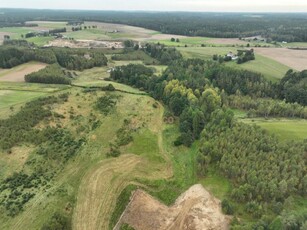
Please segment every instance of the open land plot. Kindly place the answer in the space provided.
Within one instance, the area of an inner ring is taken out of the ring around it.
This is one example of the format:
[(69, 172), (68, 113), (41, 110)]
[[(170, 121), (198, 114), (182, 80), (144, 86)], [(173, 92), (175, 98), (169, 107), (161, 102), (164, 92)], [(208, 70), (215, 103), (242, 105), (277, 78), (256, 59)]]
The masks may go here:
[(4, 70), (2, 69), (0, 72), (0, 81), (13, 82), (24, 82), (24, 79), (25, 75), (38, 71), (46, 67), (47, 65), (47, 64), (35, 62), (31, 62), (29, 63), (23, 64), (10, 69)]
[(284, 47), (295, 48), (307, 48), (307, 42), (290, 42), (292, 43), (280, 44), (280, 45)]
[(35, 99), (42, 96), (47, 95), (47, 93), (41, 92), (22, 91), (8, 90), (1, 90), (0, 88), (0, 119), (5, 118), (12, 114), (19, 109), (19, 107), (25, 103)]
[[(115, 48), (120, 49), (124, 47), (122, 42), (120, 41), (106, 41), (86, 40), (82, 39), (78, 40), (58, 39), (52, 39), (48, 42), (48, 46), (62, 47), (77, 48), (110, 48), (114, 47)], [(46, 37), (49, 38), (51, 37)]]
[(207, 42), (212, 44), (229, 45), (247, 45), (248, 43), (247, 41), (241, 40), (237, 38), (211, 38), (207, 40)]
[(118, 230), (122, 223), (128, 224), (136, 229), (144, 229), (148, 230), (165, 229), (175, 230), (180, 229), (188, 229), (192, 230), (201, 229), (206, 229), (227, 230), (230, 222), (230, 218), (224, 215), (221, 210), (220, 201), (215, 198), (199, 184), (198, 184), (191, 187), (176, 200), (175, 204), (170, 207), (165, 206), (142, 190), (137, 190), (133, 195), (127, 208), (116, 227), (113, 229)]
[[(256, 56), (256, 60), (245, 63), (238, 65), (235, 61), (228, 62), (225, 64), (236, 68), (245, 69), (251, 71), (257, 72), (262, 74), (268, 79), (274, 81), (281, 79), (290, 68), (290, 67), (275, 60), (271, 58), (258, 54), (257, 49), (255, 52)], [(181, 47), (177, 49), (182, 53), (185, 58), (200, 58), (206, 60), (212, 60), (214, 54), (225, 56), (229, 51), (236, 53), (238, 48), (232, 47)]]
[(296, 50), (284, 48), (255, 48), (255, 52), (263, 56), (270, 58), (274, 60), (290, 67), (296, 70), (303, 71), (301, 70), (307, 69), (307, 50)]
[(261, 118), (257, 118), (255, 119), (243, 119), (242, 121), (246, 123), (258, 125), (267, 130), (271, 133), (276, 135), (280, 140), (285, 141), (298, 140), (302, 140), (307, 139), (307, 121), (305, 120), (293, 119), (272, 119), (266, 120)]

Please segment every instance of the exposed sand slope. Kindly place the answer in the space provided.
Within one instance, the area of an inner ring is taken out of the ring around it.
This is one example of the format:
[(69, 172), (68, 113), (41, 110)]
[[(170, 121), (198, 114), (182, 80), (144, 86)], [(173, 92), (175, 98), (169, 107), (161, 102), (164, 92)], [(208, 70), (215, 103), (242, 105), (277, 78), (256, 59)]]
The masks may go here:
[(184, 193), (178, 198), (173, 206), (169, 207), (166, 206), (155, 199), (148, 194), (141, 190), (135, 191), (130, 202), (114, 230), (119, 230), (121, 224), (126, 223), (138, 230), (204, 230), (208, 229), (221, 230), (229, 229), (230, 217), (225, 215), (222, 213), (219, 200), (215, 198), (199, 184), (193, 186)]

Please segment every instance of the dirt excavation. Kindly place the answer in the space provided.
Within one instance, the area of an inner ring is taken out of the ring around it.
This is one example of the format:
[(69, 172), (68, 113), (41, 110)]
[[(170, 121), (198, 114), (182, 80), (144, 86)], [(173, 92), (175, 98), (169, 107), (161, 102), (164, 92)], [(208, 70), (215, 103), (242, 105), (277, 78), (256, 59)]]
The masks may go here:
[(60, 47), (79, 48), (113, 48), (111, 47), (118, 48), (123, 48), (123, 43), (120, 41), (106, 41), (86, 40), (79, 40), (59, 39), (55, 39), (57, 40), (50, 41), (48, 45), (44, 46), (47, 47)]
[(171, 207), (166, 206), (142, 190), (136, 190), (131, 197), (131, 200), (129, 204), (114, 229), (115, 230), (119, 230), (122, 224), (128, 224), (137, 230), (225, 230), (229, 229), (229, 225), (231, 217), (223, 214), (221, 208), (220, 201), (211, 195), (208, 191), (204, 189), (202, 185), (198, 184), (193, 186), (181, 195)]

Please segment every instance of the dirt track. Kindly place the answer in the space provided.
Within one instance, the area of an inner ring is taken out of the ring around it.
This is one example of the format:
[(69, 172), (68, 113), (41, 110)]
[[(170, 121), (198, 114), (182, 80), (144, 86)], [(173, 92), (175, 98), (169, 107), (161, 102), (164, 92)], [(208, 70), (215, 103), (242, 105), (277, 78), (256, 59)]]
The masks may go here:
[(179, 197), (173, 206), (169, 207), (165, 206), (142, 190), (137, 190), (133, 195), (131, 201), (125, 211), (114, 230), (119, 230), (121, 224), (126, 223), (138, 230), (203, 230), (208, 229), (221, 230), (225, 230), (229, 228), (230, 217), (224, 215), (221, 210), (220, 205), (220, 201), (212, 196), (200, 185), (194, 185)]
[(256, 53), (260, 54), (267, 57), (275, 60), (296, 70), (302, 71), (301, 70), (307, 69), (307, 50), (295, 50), (284, 48), (255, 48)]
[[(171, 162), (163, 148), (163, 138), (162, 134), (163, 128), (163, 115), (164, 111), (162, 106), (159, 106), (159, 111), (151, 115), (152, 108), (146, 112), (143, 108), (143, 113), (151, 117), (151, 120), (147, 123), (150, 130), (158, 136), (157, 143), (159, 147), (159, 152), (165, 160), (165, 163), (154, 164), (149, 162), (144, 157), (131, 154), (124, 154), (117, 158), (108, 159), (100, 162), (83, 177), (79, 188), (76, 207), (75, 206), (73, 217), (73, 229), (79, 230), (80, 229), (84, 230), (109, 229), (109, 222), (116, 203), (117, 197), (124, 188), (129, 184), (135, 184), (135, 178), (145, 178), (150, 180), (168, 178), (173, 175)], [(123, 101), (126, 99), (122, 99), (121, 103), (117, 107), (125, 106), (136, 101)], [(153, 100), (148, 98), (148, 103), (153, 103)], [(137, 105), (141, 107), (143, 105)]]
[(129, 177), (136, 165), (140, 162), (140, 158), (135, 155), (124, 155), (116, 159), (111, 159), (104, 161), (99, 164), (84, 177), (80, 186), (78, 201), (74, 214), (73, 228), (82, 230), (91, 229), (108, 229), (108, 226), (110, 215), (114, 209), (116, 200), (110, 198), (114, 196), (114, 194), (119, 194), (122, 188), (128, 185), (129, 181)]

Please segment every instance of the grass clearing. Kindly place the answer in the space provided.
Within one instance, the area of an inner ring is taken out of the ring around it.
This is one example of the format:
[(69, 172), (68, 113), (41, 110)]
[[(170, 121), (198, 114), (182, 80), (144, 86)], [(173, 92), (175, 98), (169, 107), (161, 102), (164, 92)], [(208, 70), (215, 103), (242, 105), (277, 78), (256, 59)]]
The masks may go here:
[(21, 106), (25, 103), (40, 97), (43, 96), (47, 95), (47, 93), (39, 92), (24, 91), (4, 90), (0, 90), (0, 119), (6, 118), (10, 116), (13, 113), (19, 110), (20, 106)]
[(242, 121), (249, 124), (255, 124), (267, 130), (271, 133), (276, 135), (280, 140), (285, 141), (298, 140), (302, 140), (307, 139), (307, 121), (305, 120), (293, 119), (269, 119), (267, 120), (259, 118), (254, 118), (256, 119), (243, 119)]
[(49, 42), (54, 40), (56, 38), (49, 36), (47, 37), (34, 37), (26, 39), (29, 42), (31, 42), (37, 45), (38, 46), (43, 46), (48, 44)]
[(200, 180), (200, 183), (211, 193), (216, 197), (221, 200), (222, 200), (227, 197), (227, 196), (231, 190), (231, 184), (229, 180), (228, 180), (224, 177), (217, 174), (216, 170), (212, 169), (209, 169), (208, 173), (205, 176), (205, 178)]
[[(232, 61), (225, 64), (235, 68), (243, 69), (263, 74), (268, 80), (277, 81), (275, 80), (281, 79), (290, 68), (287, 66), (279, 62), (265, 56), (258, 54), (256, 49), (255, 53), (256, 55), (256, 60), (245, 63), (239, 65)], [(236, 53), (238, 48), (232, 47), (203, 47), (199, 48), (193, 47), (186, 47), (177, 49), (182, 53), (185, 58), (198, 58), (206, 60), (212, 60), (213, 55), (215, 54), (224, 56), (226, 54), (230, 51)], [(273, 48), (269, 49), (273, 51)]]

